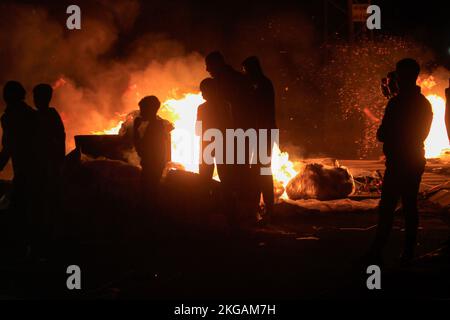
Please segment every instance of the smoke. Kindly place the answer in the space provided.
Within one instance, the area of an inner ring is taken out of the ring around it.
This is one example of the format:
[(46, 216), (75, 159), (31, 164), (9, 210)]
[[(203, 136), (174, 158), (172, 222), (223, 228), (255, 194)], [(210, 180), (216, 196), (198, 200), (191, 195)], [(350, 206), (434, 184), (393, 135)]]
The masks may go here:
[(137, 102), (146, 95), (156, 95), (163, 101), (168, 98), (175, 98), (186, 92), (198, 91), (198, 84), (206, 75), (201, 54), (193, 52), (187, 52), (180, 43), (160, 34), (144, 34), (125, 46), (120, 43), (121, 37), (131, 29), (139, 12), (140, 5), (138, 1), (130, 0), (113, 2), (104, 0), (95, 3), (94, 7), (82, 6), (82, 29), (70, 31), (65, 28), (65, 20), (57, 19), (44, 8), (39, 6), (9, 3), (1, 5), (0, 18), (0, 40), (2, 44), (0, 54), (1, 84), (13, 78), (23, 83), (27, 90), (27, 102), (32, 105), (31, 89), (35, 85), (43, 82), (52, 84), (55, 90), (52, 105), (58, 109), (63, 119), (66, 129), (68, 151), (74, 146), (73, 137), (78, 134), (89, 134), (94, 131), (102, 130), (116, 125), (121, 116), (137, 108)]
[[(217, 13), (213, 4), (209, 2), (212, 11), (206, 16), (207, 10), (197, 11), (201, 4), (174, 2), (140, 2), (136, 0), (110, 1), (80, 1), (82, 9), (82, 30), (69, 31), (65, 27), (65, 3), (55, 4), (47, 7), (12, 3), (0, 3), (0, 80), (2, 84), (11, 79), (20, 80), (30, 93), (35, 84), (43, 82), (51, 83), (56, 88), (52, 104), (60, 111), (66, 127), (68, 151), (74, 146), (73, 135), (86, 134), (114, 127), (123, 115), (137, 108), (137, 102), (146, 95), (155, 94), (163, 101), (170, 98), (178, 98), (188, 92), (198, 92), (198, 84), (206, 75), (202, 55), (211, 50), (220, 49), (231, 64), (238, 68), (241, 61), (249, 55), (259, 56), (266, 74), (273, 80), (277, 101), (277, 121), (281, 131), (281, 149), (290, 151), (292, 157), (301, 157), (323, 155), (342, 158), (377, 157), (381, 154), (380, 145), (376, 143), (375, 132), (386, 102), (379, 89), (380, 79), (393, 69), (398, 59), (408, 56), (417, 58), (424, 67), (424, 74), (433, 74), (438, 81), (437, 88), (442, 91), (446, 84), (448, 70), (427, 66), (434, 59), (427, 49), (411, 41), (392, 37), (360, 42), (350, 45), (333, 40), (333, 44), (323, 45), (320, 18), (311, 17), (301, 10), (291, 10), (288, 4), (277, 6), (239, 2), (225, 6)], [(26, 101), (32, 106), (32, 100), (29, 93)]]

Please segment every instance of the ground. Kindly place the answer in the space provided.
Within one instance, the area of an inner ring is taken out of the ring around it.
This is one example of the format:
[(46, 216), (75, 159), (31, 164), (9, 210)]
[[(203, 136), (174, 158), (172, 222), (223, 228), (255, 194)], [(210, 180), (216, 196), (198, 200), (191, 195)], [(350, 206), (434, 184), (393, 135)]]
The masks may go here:
[[(263, 299), (341, 298), (400, 298), (405, 297), (450, 299), (450, 255), (446, 252), (436, 252), (450, 236), (450, 230), (442, 211), (428, 209), (422, 204), (418, 253), (419, 258), (413, 267), (401, 268), (398, 260), (404, 235), (402, 214), (397, 215), (393, 232), (385, 256), (385, 264), (382, 268), (382, 290), (374, 292), (367, 289), (365, 266), (361, 264), (361, 259), (373, 238), (377, 215), (375, 210), (335, 211), (321, 212), (296, 208), (290, 204), (285, 203), (277, 205), (277, 215), (272, 224), (264, 227), (254, 227), (234, 234), (214, 233), (194, 233), (170, 229), (163, 229), (159, 238), (137, 243), (84, 244), (65, 242), (55, 243), (56, 259), (40, 262), (9, 260), (0, 266), (0, 297), (9, 299), (20, 298), (107, 298), (192, 299), (236, 299), (240, 298)], [(73, 264), (79, 265), (82, 271), (82, 291), (69, 291), (66, 287), (66, 267)], [(424, 178), (424, 183), (436, 184), (448, 180), (446, 176), (427, 173)], [(359, 163), (341, 161), (351, 168)], [(359, 165), (370, 165), (366, 161)]]

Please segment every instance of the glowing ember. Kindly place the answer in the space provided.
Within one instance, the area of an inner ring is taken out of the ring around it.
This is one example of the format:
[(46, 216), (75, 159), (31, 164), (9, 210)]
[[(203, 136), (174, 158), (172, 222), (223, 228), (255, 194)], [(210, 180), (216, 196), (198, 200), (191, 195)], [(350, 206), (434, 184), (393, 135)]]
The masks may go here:
[(442, 156), (445, 151), (450, 149), (448, 137), (445, 124), (445, 100), (441, 97), (437, 95), (428, 95), (427, 98), (430, 102), (432, 106), (433, 114), (433, 121), (431, 127), (430, 132), (425, 142), (425, 153), (427, 158), (436, 158)]

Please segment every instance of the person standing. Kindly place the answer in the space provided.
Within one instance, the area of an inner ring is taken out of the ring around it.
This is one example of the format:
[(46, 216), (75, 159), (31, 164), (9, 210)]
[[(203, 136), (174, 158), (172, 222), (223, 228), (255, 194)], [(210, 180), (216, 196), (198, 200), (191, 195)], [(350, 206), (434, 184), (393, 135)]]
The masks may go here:
[(143, 209), (152, 211), (156, 214), (156, 205), (160, 181), (165, 167), (168, 161), (168, 141), (170, 141), (170, 132), (173, 128), (169, 122), (158, 117), (157, 114), (161, 104), (159, 100), (156, 96), (145, 96), (139, 103), (140, 115), (134, 119), (133, 130), (134, 144), (136, 151), (139, 156), (142, 169), (141, 180), (141, 202)]
[(25, 246), (30, 244), (30, 212), (31, 200), (33, 192), (32, 187), (32, 183), (33, 169), (35, 158), (33, 154), (33, 148), (36, 120), (36, 112), (29, 106), (25, 102), (26, 91), (22, 85), (16, 81), (8, 81), (3, 88), (3, 97), (6, 104), (6, 108), (0, 120), (3, 131), (2, 142), (2, 149), (0, 152), (0, 169), (2, 171), (11, 158), (13, 170), (13, 187), (10, 202), (10, 207), (13, 217), (13, 227), (14, 237), (18, 241), (17, 244)]
[(405, 219), (405, 238), (404, 249), (401, 259), (401, 263), (408, 264), (413, 260), (417, 239), (417, 233), (419, 220), (417, 204), (417, 197), (422, 176), (426, 162), (424, 148), (424, 141), (428, 135), (433, 117), (430, 102), (420, 93), (420, 88), (416, 84), (417, 78), (420, 72), (420, 66), (415, 60), (408, 58), (399, 61), (396, 65), (396, 71), (398, 78), (399, 93), (388, 102), (382, 122), (377, 132), (377, 139), (383, 143), (383, 151), (386, 157), (386, 168), (383, 180), (381, 199), (379, 205), (379, 218), (375, 240), (372, 247), (371, 253), (376, 260), (381, 260), (382, 251), (386, 244), (393, 225), (394, 213), (398, 202), (401, 198)]
[[(211, 78), (205, 78), (200, 85), (200, 89), (205, 102), (198, 107), (197, 114), (197, 123), (201, 124), (202, 134), (210, 129), (218, 130), (223, 136), (221, 150), (213, 150), (215, 151), (213, 155), (220, 181), (224, 185), (228, 185), (226, 167), (224, 155), (225, 147), (225, 129), (230, 126), (231, 119), (229, 109), (225, 103), (221, 100), (219, 95), (217, 81)], [(203, 152), (210, 142), (201, 139), (201, 148), (200, 152), (201, 162), (199, 168), (199, 174), (206, 183), (213, 178), (214, 164), (206, 163)], [(221, 152), (220, 156), (216, 151)]]
[[(241, 73), (237, 71), (225, 62), (223, 55), (217, 51), (213, 51), (205, 57), (206, 69), (217, 83), (219, 96), (223, 103), (229, 105), (231, 116), (231, 125), (226, 129), (233, 129), (235, 133), (240, 129), (247, 133), (247, 129), (256, 129), (256, 116), (253, 109), (251, 85), (247, 78)], [(239, 146), (236, 142), (236, 137), (233, 142), (226, 138), (227, 149), (233, 144), (234, 148), (233, 152), (234, 156), (233, 163), (226, 164), (230, 179), (227, 205), (229, 206), (228, 212), (230, 212), (230, 225), (233, 227), (237, 226), (238, 213), (243, 209), (249, 211), (245, 208), (248, 203), (256, 212), (258, 200), (250, 161), (251, 153), (250, 139), (245, 139), (244, 144)], [(238, 163), (238, 154), (244, 154), (245, 159), (244, 163)], [(228, 153), (224, 158), (230, 158)], [(239, 147), (243, 149), (238, 150)]]
[[(258, 133), (258, 139), (265, 138), (266, 140), (267, 157), (271, 159), (273, 144), (271, 137), (271, 130), (277, 128), (276, 124), (275, 109), (275, 94), (273, 85), (270, 79), (266, 77), (262, 69), (259, 59), (255, 56), (251, 56), (244, 60), (242, 64), (244, 73), (248, 78), (253, 90), (253, 99), (255, 106), (255, 113), (257, 122), (256, 127), (258, 131), (262, 129), (267, 130), (267, 134), (264, 138)], [(255, 172), (255, 177), (257, 180), (259, 194), (262, 194), (266, 211), (265, 220), (269, 220), (273, 213), (274, 203), (274, 186), (272, 174), (261, 174), (261, 168), (265, 168), (267, 172), (271, 172), (271, 161), (264, 163), (260, 157), (261, 150), (258, 150), (258, 158), (257, 169)], [(257, 145), (261, 148), (261, 142)]]
[(62, 171), (65, 158), (65, 130), (63, 122), (57, 110), (50, 106), (53, 93), (52, 87), (48, 84), (37, 84), (33, 90), (33, 97), (35, 106), (37, 110), (36, 115), (36, 130), (34, 147), (36, 163), (34, 171), (33, 194), (33, 227), (34, 241), (41, 252), (45, 254), (51, 243), (53, 236), (55, 221), (59, 212), (62, 208), (61, 203)]

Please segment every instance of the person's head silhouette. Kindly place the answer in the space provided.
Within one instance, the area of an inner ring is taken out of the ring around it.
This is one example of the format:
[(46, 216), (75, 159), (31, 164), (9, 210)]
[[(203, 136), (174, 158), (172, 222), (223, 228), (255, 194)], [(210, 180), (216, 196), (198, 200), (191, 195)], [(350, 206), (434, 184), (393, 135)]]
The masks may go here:
[(247, 58), (243, 61), (242, 65), (244, 72), (245, 73), (250, 76), (259, 76), (263, 74), (263, 73), (259, 60), (256, 56), (252, 56)]
[(205, 78), (200, 84), (200, 90), (204, 99), (207, 101), (213, 99), (216, 92), (216, 88), (215, 86), (216, 82), (211, 78)]
[(396, 67), (397, 79), (398, 85), (400, 90), (407, 88), (415, 87), (418, 76), (420, 72), (420, 67), (416, 60), (410, 58), (406, 58), (397, 62)]
[(161, 104), (159, 100), (156, 96), (147, 96), (142, 99), (141, 99), (139, 103), (140, 113), (141, 117), (145, 120), (150, 120), (155, 117)]
[(22, 84), (17, 81), (8, 81), (5, 85), (3, 89), (3, 98), (7, 105), (8, 104), (15, 104), (24, 100), (26, 95), (26, 92)]
[(225, 60), (222, 54), (218, 51), (215, 51), (208, 54), (205, 59), (207, 73), (208, 71), (213, 78), (214, 78), (218, 76), (225, 69), (226, 65)]
[(33, 89), (33, 95), (34, 103), (37, 109), (39, 110), (43, 110), (48, 108), (51, 100), (52, 98), (53, 91), (52, 87), (48, 84), (37, 84)]

